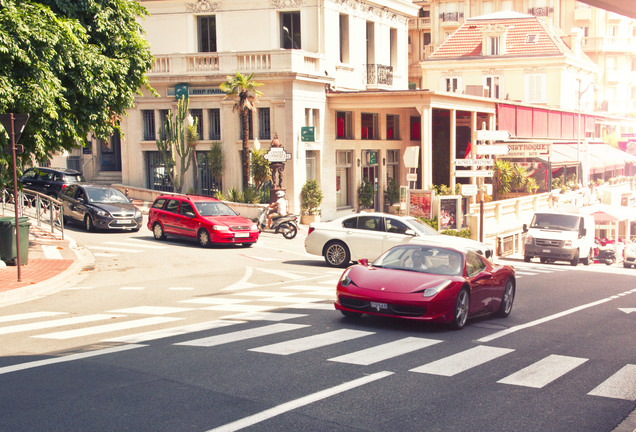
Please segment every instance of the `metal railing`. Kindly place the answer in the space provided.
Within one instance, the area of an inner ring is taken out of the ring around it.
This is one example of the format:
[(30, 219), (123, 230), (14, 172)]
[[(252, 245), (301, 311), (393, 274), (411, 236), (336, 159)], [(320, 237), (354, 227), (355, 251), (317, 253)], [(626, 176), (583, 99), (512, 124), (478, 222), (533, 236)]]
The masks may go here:
[[(61, 201), (47, 195), (27, 189), (18, 192), (18, 215), (21, 217), (28, 217), (36, 220), (37, 227), (41, 227), (43, 223), (49, 225), (51, 234), (56, 237), (64, 238), (63, 209)], [(14, 214), (15, 210), (13, 193), (6, 189), (1, 189), (1, 205), (4, 214)]]
[(366, 70), (366, 84), (393, 85), (393, 67), (384, 65), (376, 64), (368, 64)]

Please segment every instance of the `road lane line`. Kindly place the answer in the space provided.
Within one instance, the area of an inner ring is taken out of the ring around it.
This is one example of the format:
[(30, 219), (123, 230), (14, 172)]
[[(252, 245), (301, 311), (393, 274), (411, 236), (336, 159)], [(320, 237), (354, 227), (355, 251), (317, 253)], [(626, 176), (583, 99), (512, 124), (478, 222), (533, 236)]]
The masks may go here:
[(166, 246), (162, 246), (149, 244), (139, 240), (135, 240), (135, 242), (133, 243), (129, 242), (109, 241), (105, 241), (104, 244), (108, 244), (124, 246), (129, 247), (138, 247), (152, 249), (164, 249), (168, 247)]
[(622, 399), (632, 401), (636, 401), (636, 365), (632, 364), (628, 364), (613, 375), (590, 392), (587, 395), (606, 397), (618, 399)]
[(424, 338), (410, 337), (405, 338), (352, 353), (328, 359), (330, 361), (367, 366), (372, 364), (392, 358), (434, 345), (443, 341)]
[(160, 315), (176, 313), (185, 312), (193, 310), (192, 308), (160, 307), (162, 306), (137, 306), (133, 307), (114, 310), (108, 311), (114, 313), (133, 314), (150, 315)]
[(0, 316), (0, 323), (5, 322), (25, 320), (37, 318), (49, 317), (50, 316), (65, 315), (65, 312), (46, 312), (37, 312), (17, 314), (12, 315)]
[(91, 315), (88, 315), (40, 322), (2, 327), (0, 329), (0, 334), (7, 334), (30, 331), (34, 330), (38, 330), (56, 327), (72, 325), (110, 319), (120, 317), (120, 315), (106, 314), (95, 314)]
[(606, 298), (601, 300), (576, 307), (542, 318), (523, 324), (506, 329), (484, 337), (477, 340), (477, 342), (485, 343), (521, 330), (535, 326), (579, 311), (605, 303), (611, 301), (613, 298)]
[(556, 355), (551, 355), (498, 381), (498, 383), (514, 385), (535, 388), (543, 388), (551, 382), (564, 375), (587, 361), (589, 359), (575, 357)]
[(212, 321), (186, 325), (130, 335), (101, 340), (104, 342), (112, 342), (135, 343), (144, 342), (176, 336), (233, 325), (244, 323), (246, 321), (226, 321), (221, 319)]
[(386, 371), (383, 371), (353, 380), (288, 402), (269, 409), (210, 430), (207, 432), (232, 432), (240, 430), (296, 409), (327, 398), (392, 375), (394, 372)]
[(343, 329), (338, 330), (283, 342), (250, 349), (249, 351), (281, 355), (289, 355), (334, 344), (374, 334), (374, 332), (370, 332), (354, 330)]
[(441, 359), (415, 368), (410, 370), (412, 372), (423, 373), (450, 377), (487, 362), (507, 354), (514, 351), (513, 349), (502, 348), (483, 346), (478, 346), (467, 350)]
[(93, 335), (115, 331), (126, 330), (139, 327), (166, 323), (183, 319), (184, 318), (164, 317), (149, 317), (151, 318), (146, 318), (97, 326), (58, 332), (35, 336), (32, 337), (36, 338), (51, 339), (68, 339)]
[(251, 312), (229, 315), (223, 316), (219, 319), (257, 321), (282, 321), (304, 317), (309, 316), (306, 314), (296, 314), (286, 313), (268, 312), (265, 311), (261, 312)]
[(243, 340), (270, 335), (287, 331), (295, 330), (300, 328), (309, 327), (309, 325), (281, 323), (249, 329), (208, 337), (177, 343), (175, 345), (210, 347)]
[(112, 251), (122, 252), (137, 253), (145, 252), (146, 251), (135, 249), (120, 248), (107, 246), (97, 245), (87, 245), (83, 247), (85, 247), (92, 250), (94, 249)]
[(28, 369), (60, 363), (67, 362), (104, 355), (125, 351), (138, 348), (144, 347), (147, 345), (124, 345), (115, 347), (71, 355), (35, 361), (8, 366), (0, 368), (0, 374), (5, 374)]

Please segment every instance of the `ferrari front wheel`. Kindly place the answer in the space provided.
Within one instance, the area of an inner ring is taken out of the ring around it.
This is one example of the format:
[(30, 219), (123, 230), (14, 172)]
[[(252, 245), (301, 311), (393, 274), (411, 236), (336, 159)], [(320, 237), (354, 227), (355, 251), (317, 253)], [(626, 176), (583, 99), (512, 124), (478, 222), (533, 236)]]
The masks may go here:
[(470, 301), (468, 290), (464, 287), (459, 293), (457, 298), (453, 316), (452, 327), (457, 330), (462, 329), (465, 325), (467, 321)]
[(508, 279), (505, 286), (504, 291), (501, 302), (499, 308), (495, 314), (495, 316), (504, 318), (509, 316), (511, 311), (514, 300), (515, 292), (515, 287), (514, 283), (512, 279)]

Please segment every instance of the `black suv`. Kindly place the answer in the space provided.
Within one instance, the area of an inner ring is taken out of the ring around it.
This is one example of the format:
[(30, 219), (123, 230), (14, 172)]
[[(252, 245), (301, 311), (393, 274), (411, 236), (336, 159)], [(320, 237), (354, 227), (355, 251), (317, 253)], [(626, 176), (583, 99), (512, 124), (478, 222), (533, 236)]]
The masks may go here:
[(82, 174), (75, 170), (63, 168), (56, 168), (38, 167), (36, 168), (30, 168), (26, 170), (19, 180), (23, 184), (25, 188), (52, 196), (56, 198), (58, 195), (66, 186), (83, 181)]

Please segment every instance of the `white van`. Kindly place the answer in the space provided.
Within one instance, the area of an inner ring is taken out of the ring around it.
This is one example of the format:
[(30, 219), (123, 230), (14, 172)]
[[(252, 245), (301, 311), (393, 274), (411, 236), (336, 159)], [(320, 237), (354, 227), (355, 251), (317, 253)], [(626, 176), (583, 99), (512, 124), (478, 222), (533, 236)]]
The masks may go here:
[(529, 227), (525, 223), (523, 229), (527, 234), (524, 252), (524, 261), (529, 262), (533, 257), (538, 257), (542, 263), (557, 261), (568, 261), (575, 267), (580, 261), (587, 265), (591, 263), (593, 258), (594, 238), (594, 219), (588, 215), (548, 212), (536, 212)]

